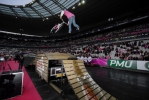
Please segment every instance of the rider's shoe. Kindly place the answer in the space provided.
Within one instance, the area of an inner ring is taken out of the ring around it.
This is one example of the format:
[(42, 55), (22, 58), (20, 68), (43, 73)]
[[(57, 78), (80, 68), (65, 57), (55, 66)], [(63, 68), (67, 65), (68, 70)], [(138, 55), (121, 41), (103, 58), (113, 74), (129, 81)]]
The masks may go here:
[(80, 31), (80, 27), (79, 26), (76, 30)]

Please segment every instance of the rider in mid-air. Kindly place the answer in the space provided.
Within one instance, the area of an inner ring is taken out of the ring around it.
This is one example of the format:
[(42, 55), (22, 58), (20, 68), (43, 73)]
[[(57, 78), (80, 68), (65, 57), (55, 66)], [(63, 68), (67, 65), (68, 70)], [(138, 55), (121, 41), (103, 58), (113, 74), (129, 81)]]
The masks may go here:
[(78, 31), (79, 29), (79, 25), (77, 25), (75, 19), (75, 15), (67, 10), (62, 10), (61, 12), (60, 19), (62, 19), (62, 16), (65, 15), (68, 19), (68, 23), (69, 29), (68, 33), (71, 33), (72, 29), (71, 28), (71, 24), (73, 24), (77, 29)]

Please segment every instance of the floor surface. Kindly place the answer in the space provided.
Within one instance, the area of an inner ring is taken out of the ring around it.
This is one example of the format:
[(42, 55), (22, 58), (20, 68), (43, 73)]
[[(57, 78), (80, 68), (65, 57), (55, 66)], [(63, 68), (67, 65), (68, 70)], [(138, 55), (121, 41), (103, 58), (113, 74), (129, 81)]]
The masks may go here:
[[(97, 67), (86, 67), (89, 73), (95, 82), (101, 87), (105, 90), (111, 94), (119, 100), (149, 100), (149, 73), (145, 73), (137, 72), (122, 70), (105, 68)], [(50, 85), (43, 80), (40, 79), (34, 68), (30, 67), (26, 67), (26, 69), (34, 84), (37, 89), (43, 100), (64, 100), (60, 95), (60, 94), (55, 91)]]

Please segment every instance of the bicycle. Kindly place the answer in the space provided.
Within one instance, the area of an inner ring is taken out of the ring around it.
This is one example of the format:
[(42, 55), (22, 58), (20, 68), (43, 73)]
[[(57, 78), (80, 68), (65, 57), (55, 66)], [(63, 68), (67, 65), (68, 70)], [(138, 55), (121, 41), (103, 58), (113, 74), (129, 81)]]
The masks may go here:
[(62, 22), (57, 24), (51, 29), (50, 33), (57, 33), (63, 26), (65, 23), (67, 26), (67, 23), (63, 21), (63, 20), (62, 18)]

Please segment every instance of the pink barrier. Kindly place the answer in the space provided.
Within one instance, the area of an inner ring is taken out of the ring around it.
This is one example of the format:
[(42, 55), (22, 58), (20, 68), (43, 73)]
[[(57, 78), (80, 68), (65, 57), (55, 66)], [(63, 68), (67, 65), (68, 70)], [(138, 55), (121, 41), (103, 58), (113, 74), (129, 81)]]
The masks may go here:
[(149, 30), (142, 30), (144, 31), (137, 32), (133, 32), (130, 34), (137, 34), (145, 32), (149, 32)]
[(102, 66), (107, 67), (107, 63), (108, 59), (98, 58), (96, 58), (92, 60), (91, 63), (91, 64), (95, 65), (99, 65)]
[[(145, 32), (149, 32), (149, 30), (141, 30), (143, 31), (136, 32), (132, 32), (129, 34), (137, 34)], [(97, 38), (96, 40), (105, 40), (111, 38), (110, 36), (106, 36), (108, 37)], [(121, 35), (123, 34), (117, 34), (120, 36), (124, 36), (128, 34)]]
[(102, 40), (107, 39), (112, 37), (108, 36), (105, 36), (107, 37), (98, 38), (95, 40)]

